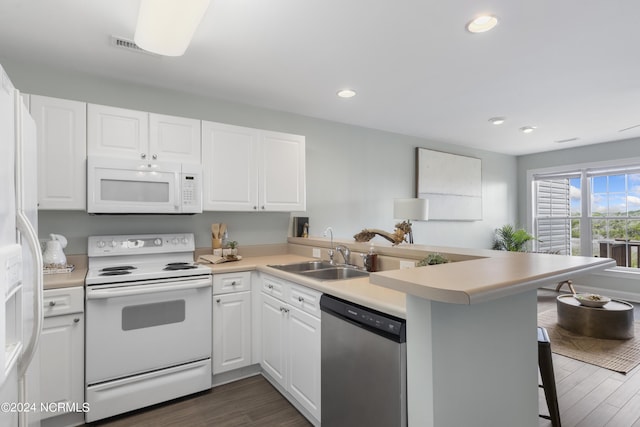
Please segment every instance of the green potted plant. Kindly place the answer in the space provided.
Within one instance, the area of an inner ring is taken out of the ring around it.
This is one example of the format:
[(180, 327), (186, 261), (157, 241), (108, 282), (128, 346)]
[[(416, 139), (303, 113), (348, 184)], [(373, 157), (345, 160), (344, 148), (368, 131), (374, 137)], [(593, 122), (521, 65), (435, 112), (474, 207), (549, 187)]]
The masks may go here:
[(495, 230), (494, 239), (492, 249), (496, 250), (520, 252), (525, 252), (527, 244), (530, 241), (535, 240), (535, 237), (522, 228), (516, 229), (513, 225), (507, 224)]
[(236, 241), (231, 241), (227, 243), (228, 249), (228, 255), (235, 256), (237, 256), (238, 250), (238, 242)]
[(417, 263), (418, 267), (422, 266), (431, 265), (435, 265), (439, 264), (448, 263), (449, 261), (446, 257), (438, 253), (432, 253)]

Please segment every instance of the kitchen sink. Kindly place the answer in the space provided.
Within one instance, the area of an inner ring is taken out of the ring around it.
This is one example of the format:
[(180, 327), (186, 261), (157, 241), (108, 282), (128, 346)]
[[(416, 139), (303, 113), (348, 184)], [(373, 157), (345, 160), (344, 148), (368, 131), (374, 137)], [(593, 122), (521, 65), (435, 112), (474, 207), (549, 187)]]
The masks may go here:
[(339, 280), (343, 280), (368, 276), (369, 272), (352, 267), (342, 266), (337, 266), (326, 261), (319, 260), (317, 261), (312, 261), (288, 264), (268, 265), (270, 267), (322, 281)]
[(369, 272), (348, 267), (333, 267), (324, 269), (308, 271), (299, 273), (301, 275), (323, 281), (336, 280), (341, 280), (365, 277), (369, 276)]
[(310, 261), (290, 264), (270, 265), (268, 266), (274, 268), (284, 271), (295, 273), (324, 269), (330, 268), (334, 268), (336, 266), (331, 264), (327, 261), (317, 260), (319, 261)]

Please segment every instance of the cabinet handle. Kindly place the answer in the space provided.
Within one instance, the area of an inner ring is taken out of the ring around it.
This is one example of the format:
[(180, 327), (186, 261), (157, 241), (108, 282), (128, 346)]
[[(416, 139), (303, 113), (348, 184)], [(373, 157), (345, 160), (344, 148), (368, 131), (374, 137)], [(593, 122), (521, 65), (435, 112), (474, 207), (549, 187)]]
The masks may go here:
[(283, 313), (285, 313), (285, 314), (289, 312), (289, 309), (288, 309), (284, 307), (280, 307), (280, 311)]
[(80, 319), (78, 318), (74, 318), (73, 321), (75, 323), (79, 323)]
[(257, 210), (257, 206), (253, 206), (253, 209), (256, 210)]
[(273, 285), (272, 284), (268, 284), (267, 287), (268, 289), (272, 290), (273, 289)]
[(55, 306), (56, 304), (56, 302), (54, 301), (50, 301), (48, 305), (51, 307)]
[(158, 156), (156, 155), (158, 154), (153, 154), (152, 157), (155, 161), (156, 160)]
[(304, 302), (304, 298), (301, 296), (299, 296), (298, 299), (299, 302)]
[(264, 204), (261, 208), (263, 211), (265, 208)]
[(141, 153), (141, 159), (146, 159), (146, 153)]
[(231, 286), (236, 286), (236, 281), (233, 281), (231, 284)]
[(221, 301), (221, 299), (219, 298), (215, 300), (217, 301), (215, 302), (220, 303)]

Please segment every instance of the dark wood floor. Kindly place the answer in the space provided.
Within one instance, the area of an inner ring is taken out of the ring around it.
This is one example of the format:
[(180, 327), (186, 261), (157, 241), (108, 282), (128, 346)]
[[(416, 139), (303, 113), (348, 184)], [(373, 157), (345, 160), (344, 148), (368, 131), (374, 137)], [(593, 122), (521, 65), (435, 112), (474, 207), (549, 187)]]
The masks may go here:
[[(96, 426), (116, 427), (133, 426), (140, 427), (165, 426), (187, 427), (212, 426), (218, 427), (237, 426), (280, 426), (285, 427), (310, 426), (306, 419), (260, 375), (234, 382), (194, 396), (181, 399), (92, 424)], [(627, 375), (621, 374), (554, 354), (553, 359), (563, 427), (640, 427), (640, 368), (636, 368)], [(538, 310), (543, 311), (555, 307), (556, 292), (540, 290), (538, 294)], [(540, 413), (548, 413), (541, 389), (539, 396)], [(550, 421), (540, 418), (539, 427), (551, 427)], [(640, 319), (640, 304), (636, 304), (636, 319)]]
[(260, 375), (258, 375), (219, 387), (190, 397), (179, 399), (128, 414), (89, 424), (93, 426), (118, 427), (132, 426), (141, 427), (225, 427), (238, 426), (261, 427), (306, 427), (311, 425), (273, 386)]

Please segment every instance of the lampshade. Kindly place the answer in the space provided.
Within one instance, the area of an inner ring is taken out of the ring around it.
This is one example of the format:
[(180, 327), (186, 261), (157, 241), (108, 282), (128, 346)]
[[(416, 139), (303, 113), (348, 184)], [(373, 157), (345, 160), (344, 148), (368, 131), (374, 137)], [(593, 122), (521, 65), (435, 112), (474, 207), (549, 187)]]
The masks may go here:
[(180, 56), (184, 54), (191, 40), (209, 5), (210, 0), (141, 0), (134, 40), (137, 45), (145, 50), (165, 56)]
[(394, 218), (406, 220), (428, 220), (428, 200), (419, 198), (411, 198), (409, 199), (394, 199)]

